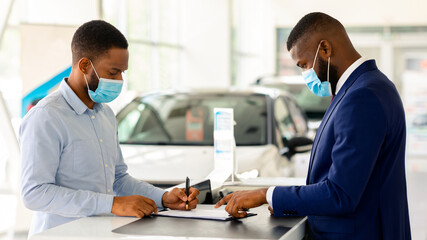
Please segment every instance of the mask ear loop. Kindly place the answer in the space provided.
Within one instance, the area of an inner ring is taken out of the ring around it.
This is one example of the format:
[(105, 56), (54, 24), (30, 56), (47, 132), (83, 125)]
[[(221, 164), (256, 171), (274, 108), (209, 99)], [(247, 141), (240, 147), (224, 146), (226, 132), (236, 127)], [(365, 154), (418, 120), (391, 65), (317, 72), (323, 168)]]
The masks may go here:
[[(91, 65), (96, 75), (100, 82), (100, 79), (97, 73), (95, 68), (94, 68), (93, 64), (89, 58), (89, 60)], [(92, 91), (91, 90), (89, 87), (87, 79), (85, 73), (84, 76), (88, 90), (88, 91)], [(92, 100), (93, 101), (95, 102), (90, 95), (89, 93), (89, 96)]]
[[(89, 60), (91, 65), (94, 70), (95, 73), (99, 80), (99, 77), (90, 59)], [(87, 86), (88, 90), (90, 90), (86, 76), (86, 74), (84, 74), (85, 81)]]
[(313, 67), (312, 68), (314, 69), (316, 61), (318, 54), (320, 48), (321, 42), (320, 42), (317, 49), (315, 56), (315, 58), (313, 63)]
[(329, 81), (329, 68), (331, 65), (331, 57), (328, 57), (328, 83)]
[(92, 61), (91, 63), (91, 59), (90, 61), (91, 65), (94, 70), (95, 73), (98, 79), (99, 81), (100, 79), (95, 68), (94, 67)]
[[(88, 89), (88, 94), (90, 99), (95, 102), (92, 98), (89, 93), (89, 91), (91, 91), (90, 87), (89, 87), (87, 79), (86, 74), (84, 74), (85, 81)], [(95, 69), (90, 59), (88, 60), (90, 61), (92, 68), (94, 69), (96, 76), (97, 74), (98, 80), (99, 78)]]
[(89, 87), (87, 79), (85, 73), (84, 76), (85, 80), (88, 90), (88, 95), (90, 99), (94, 102), (95, 102), (92, 98), (89, 93), (89, 91), (91, 91), (91, 89)]
[(90, 90), (86, 76), (86, 74), (84, 74), (85, 81), (87, 86), (88, 90)]

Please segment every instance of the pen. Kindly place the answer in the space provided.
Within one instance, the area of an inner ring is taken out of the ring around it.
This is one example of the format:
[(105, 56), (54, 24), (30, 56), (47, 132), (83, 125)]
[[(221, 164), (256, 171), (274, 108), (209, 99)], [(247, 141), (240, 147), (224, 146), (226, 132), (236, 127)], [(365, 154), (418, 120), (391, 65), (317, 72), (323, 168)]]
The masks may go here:
[(190, 184), (190, 180), (187, 176), (186, 178), (186, 185), (185, 192), (187, 196), (186, 206), (186, 210), (188, 210), (188, 200), (189, 192)]

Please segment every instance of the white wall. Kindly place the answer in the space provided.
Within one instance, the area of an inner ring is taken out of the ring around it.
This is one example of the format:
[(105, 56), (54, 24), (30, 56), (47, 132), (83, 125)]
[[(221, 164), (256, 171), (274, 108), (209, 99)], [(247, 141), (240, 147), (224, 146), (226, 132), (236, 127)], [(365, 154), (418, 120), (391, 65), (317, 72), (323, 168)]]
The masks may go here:
[(77, 27), (59, 26), (35, 25), (23, 25), (21, 27), (21, 75), (23, 83), (23, 96), (24, 96), (71, 65), (71, 39)]
[(237, 43), (234, 50), (236, 54), (236, 58), (240, 60), (237, 65), (237, 73), (236, 86), (246, 86), (254, 83), (255, 80), (261, 76), (274, 74), (275, 70), (276, 32), (274, 20), (272, 6), (269, 1), (261, 0), (234, 0), (233, 8), (234, 28)]
[(346, 26), (361, 25), (365, 26), (382, 25), (427, 25), (427, 16), (426, 12), (427, 6), (427, 1), (423, 0), (359, 0), (355, 1), (331, 0), (324, 1), (312, 0), (307, 0), (302, 3), (295, 0), (269, 0), (273, 5), (274, 13), (276, 20), (276, 25), (281, 26), (292, 26), (296, 24), (299, 19), (309, 12), (318, 11), (324, 12), (338, 19)]
[(79, 25), (89, 20), (98, 18), (98, 0), (92, 0), (88, 1), (86, 0), (24, 0), (22, 16), (24, 16), (22, 20), (27, 23), (51, 24), (64, 25)]
[(183, 48), (181, 71), (182, 76), (180, 86), (175, 87), (191, 87), (195, 88), (202, 87), (224, 87), (229, 86), (230, 80), (230, 45), (228, 0), (188, 0), (183, 4), (182, 27), (180, 34), (182, 37), (181, 41)]

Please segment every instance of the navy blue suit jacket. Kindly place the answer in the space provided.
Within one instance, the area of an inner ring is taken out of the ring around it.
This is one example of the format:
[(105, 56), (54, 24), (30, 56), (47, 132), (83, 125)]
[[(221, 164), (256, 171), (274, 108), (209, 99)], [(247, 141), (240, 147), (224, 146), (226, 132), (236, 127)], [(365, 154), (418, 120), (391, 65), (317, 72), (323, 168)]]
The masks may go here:
[(409, 222), (405, 170), (405, 154), (406, 132), (405, 117), (402, 103), (394, 84), (382, 73), (378, 69), (374, 60), (369, 60), (360, 65), (349, 77), (332, 102), (324, 117), (314, 140), (306, 186), (276, 187), (273, 194), (273, 207), (275, 216), (308, 216), (310, 234), (313, 239), (411, 239)]

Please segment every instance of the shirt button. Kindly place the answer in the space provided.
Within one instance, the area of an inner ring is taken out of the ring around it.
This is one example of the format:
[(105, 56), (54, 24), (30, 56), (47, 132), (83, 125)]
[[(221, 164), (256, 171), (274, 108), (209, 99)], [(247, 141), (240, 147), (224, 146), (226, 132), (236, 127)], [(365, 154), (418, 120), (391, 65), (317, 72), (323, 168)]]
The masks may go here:
[(106, 169), (108, 166), (108, 164), (105, 164)]
[(98, 140), (102, 143), (103, 141), (103, 139)]
[(93, 119), (95, 119), (95, 116), (93, 115), (90, 117)]
[(110, 192), (110, 189), (107, 189), (107, 192)]

